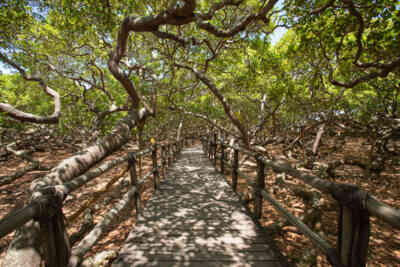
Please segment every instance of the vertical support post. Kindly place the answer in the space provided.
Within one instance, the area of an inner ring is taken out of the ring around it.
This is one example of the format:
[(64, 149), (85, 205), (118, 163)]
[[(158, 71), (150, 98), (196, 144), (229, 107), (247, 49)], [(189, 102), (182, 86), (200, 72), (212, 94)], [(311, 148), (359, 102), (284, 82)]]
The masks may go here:
[(225, 149), (224, 140), (222, 140), (221, 145), (221, 162), (220, 160), (221, 173), (224, 174), (225, 168), (224, 169), (225, 153)]
[(154, 187), (155, 192), (158, 189), (159, 185), (159, 173), (157, 161), (157, 144), (154, 144), (152, 147), (152, 163), (153, 171)]
[(43, 255), (46, 266), (54, 266), (67, 267), (68, 265), (71, 254), (71, 247), (64, 220), (64, 216), (62, 212), (62, 205), (64, 196), (57, 193), (54, 187), (47, 187), (40, 190), (38, 195), (31, 200), (39, 202), (42, 208), (39, 215), (34, 219), (40, 222), (40, 235), (42, 238), (41, 246), (44, 253)]
[(176, 142), (172, 145), (173, 157), (173, 161), (174, 163), (176, 159), (177, 149), (177, 142)]
[(367, 192), (360, 190), (357, 186), (351, 185), (341, 184), (339, 190), (334, 190), (340, 193), (333, 196), (339, 201), (340, 205), (339, 221), (338, 225), (339, 229), (338, 246), (339, 254), (342, 264), (347, 267), (365, 267), (367, 256), (370, 231), (370, 225), (369, 214), (366, 207), (366, 203), (369, 196)]
[(211, 156), (211, 142), (210, 137), (211, 136), (207, 135), (207, 139), (205, 140), (207, 149), (207, 157), (210, 158)]
[(140, 155), (139, 155), (137, 160), (136, 158), (136, 162), (138, 163), (138, 170), (139, 168), (138, 175), (140, 177), (142, 177), (142, 169), (143, 171), (142, 166), (142, 156)]
[(130, 178), (131, 186), (135, 186), (136, 187), (136, 191), (134, 195), (135, 202), (136, 216), (137, 217), (140, 210), (140, 187), (138, 183), (138, 181), (136, 169), (136, 157), (135, 153), (131, 152), (130, 151), (128, 158), (128, 162), (130, 170)]
[(218, 133), (214, 132), (214, 139), (213, 154), (213, 159), (214, 167), (217, 167), (217, 146), (218, 148), (217, 139), (217, 134)]
[(237, 190), (238, 172), (238, 156), (239, 152), (235, 147), (234, 152), (233, 164), (232, 173), (232, 187), (234, 192), (238, 191)]
[(257, 156), (256, 158), (257, 162), (257, 175), (256, 188), (254, 188), (254, 213), (256, 218), (259, 219), (262, 217), (262, 212), (263, 198), (261, 192), (262, 188), (263, 190), (265, 186), (265, 182), (264, 171), (265, 165), (261, 158), (261, 156)]
[(213, 153), (213, 151), (212, 153), (213, 149), (213, 144), (212, 137), (210, 134), (208, 137), (208, 142), (209, 146), (208, 144), (209, 150), (209, 158), (211, 161)]
[(168, 167), (172, 166), (171, 165), (171, 147), (170, 143), (168, 143), (167, 148), (167, 159)]
[(164, 144), (161, 147), (161, 162), (163, 173), (164, 178), (165, 178), (166, 170), (166, 148)]
[(208, 158), (211, 159), (212, 151), (212, 140), (210, 135), (207, 135), (207, 140), (208, 154)]

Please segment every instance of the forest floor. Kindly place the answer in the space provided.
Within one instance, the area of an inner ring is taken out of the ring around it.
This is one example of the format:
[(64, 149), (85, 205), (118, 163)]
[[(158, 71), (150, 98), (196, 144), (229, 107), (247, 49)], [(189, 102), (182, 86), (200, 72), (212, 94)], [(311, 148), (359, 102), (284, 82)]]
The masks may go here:
[[(361, 169), (351, 166), (345, 166), (337, 171), (336, 182), (356, 184), (369, 192), (379, 200), (395, 208), (400, 208), (400, 169), (385, 170), (377, 179), (366, 178)], [(375, 218), (371, 218), (371, 236), (369, 247), (368, 266), (400, 266), (400, 230), (392, 230), (389, 226)], [(285, 225), (274, 237), (283, 254), (298, 266), (329, 266), (321, 251), (317, 250), (312, 243), (292, 226)], [(31, 171), (10, 184), (0, 186), (0, 218), (27, 202), (29, 195), (29, 186), (32, 180), (44, 175), (45, 171)], [(100, 191), (114, 177), (122, 173), (126, 168), (126, 163), (114, 168), (93, 180), (83, 187), (77, 190), (65, 200), (63, 211), (68, 222), (72, 215), (85, 203), (90, 200), (93, 192)], [(88, 256), (107, 250), (118, 251), (135, 222), (135, 209), (130, 209), (122, 215), (105, 237), (97, 243)], [(289, 189), (277, 184), (277, 175), (271, 171), (266, 174), (266, 184), (268, 189), (280, 203), (284, 205), (296, 216), (302, 216), (307, 209), (302, 200)], [(333, 245), (336, 243), (338, 207), (333, 199), (322, 196), (321, 200), (323, 209), (320, 221), (316, 225), (316, 231)], [(104, 215), (119, 199), (127, 190), (128, 186), (120, 186), (125, 183), (116, 182), (90, 209), (93, 214), (94, 223), (99, 222)], [(49, 145), (42, 151), (34, 152), (31, 156), (45, 165), (50, 167), (54, 166), (62, 160), (73, 155), (77, 150), (70, 146)], [(14, 156), (9, 156), (7, 160), (0, 163), (0, 176), (9, 175), (26, 166), (26, 162)], [(267, 228), (284, 220), (271, 205), (264, 201), (264, 211), (261, 224)], [(344, 157), (348, 153), (352, 155), (363, 154), (360, 141), (355, 141), (346, 144), (345, 148), (340, 152), (330, 154), (329, 159)], [(8, 245), (12, 239), (14, 234), (10, 234), (0, 240), (0, 266)], [(68, 231), (70, 235), (78, 231), (83, 219), (83, 214), (68, 225)], [(241, 170), (255, 177), (255, 162), (247, 160)], [(144, 202), (151, 196), (153, 185), (151, 178), (144, 188), (142, 195)], [(249, 189), (244, 179), (239, 179), (238, 191), (242, 194), (249, 194)], [(145, 174), (151, 167), (151, 160), (147, 157), (142, 160), (142, 173)], [(268, 148), (270, 155), (280, 155), (283, 148), (275, 145)], [(107, 160), (124, 155), (127, 150), (118, 152), (107, 158)], [(299, 181), (289, 177), (285, 178), (295, 184), (302, 185)], [(129, 174), (125, 173), (120, 180), (128, 179)], [(227, 173), (228, 181), (231, 177)]]
[[(268, 229), (272, 226), (280, 223), (286, 225), (274, 237), (280, 250), (290, 261), (298, 266), (330, 266), (322, 251), (317, 249), (308, 238), (298, 231), (296, 227), (286, 223), (283, 218), (272, 205), (264, 200), (261, 224)], [(345, 165), (336, 170), (334, 179), (326, 175), (322, 176), (332, 182), (352, 184), (357, 185), (380, 201), (394, 208), (400, 209), (400, 166), (385, 169), (378, 177), (369, 178), (360, 167)], [(400, 230), (395, 230), (389, 225), (374, 217), (371, 217), (371, 232), (367, 262), (367, 266), (400, 266)], [(320, 217), (315, 226), (311, 228), (336, 248), (337, 236), (337, 224), (339, 212), (339, 207), (336, 200), (331, 197), (321, 195), (320, 203), (321, 211)], [(283, 185), (279, 185), (279, 176), (271, 170), (266, 175), (266, 188), (275, 198), (293, 214), (301, 218), (310, 207), (305, 205), (301, 197)], [(365, 157), (366, 152), (362, 146), (362, 140), (355, 139), (346, 143), (340, 152), (328, 153), (321, 148), (320, 154), (325, 154), (324, 158), (317, 161), (324, 163), (346, 157), (347, 155)], [(256, 177), (256, 162), (249, 160), (242, 170), (252, 177)], [(270, 156), (274, 156), (278, 158), (282, 155), (283, 148), (278, 146), (267, 146), (267, 150)], [(311, 191), (311, 187), (296, 179), (286, 176), (286, 181)], [(238, 191), (249, 195), (249, 189), (245, 179), (239, 179)], [(328, 146), (336, 140), (328, 140), (324, 146)], [(320, 176), (319, 170), (313, 169), (313, 173)], [(300, 156), (297, 160), (293, 159), (292, 164), (302, 160)], [(298, 168), (306, 172), (311, 170)], [(232, 177), (228, 175), (228, 179), (230, 182)]]

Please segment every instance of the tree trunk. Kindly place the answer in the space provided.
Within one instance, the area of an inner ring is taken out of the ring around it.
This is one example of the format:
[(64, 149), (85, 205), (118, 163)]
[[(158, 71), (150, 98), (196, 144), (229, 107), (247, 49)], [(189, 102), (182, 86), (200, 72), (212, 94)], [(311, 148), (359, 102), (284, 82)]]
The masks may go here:
[[(111, 133), (105, 137), (101, 139), (95, 144), (69, 158), (64, 160), (47, 175), (40, 179), (33, 181), (31, 185), (31, 192), (37, 193), (38, 189), (43, 187), (62, 184), (85, 172), (95, 164), (107, 156), (119, 149), (130, 140), (131, 129), (135, 127), (139, 121), (142, 122), (146, 119), (147, 115), (146, 111), (138, 112), (132, 109), (126, 117), (119, 122)], [(4, 267), (11, 266), (39, 266), (42, 259), (38, 247), (40, 240), (40, 232), (38, 223), (29, 222), (19, 230), (9, 247), (2, 266)]]
[(182, 130), (183, 126), (183, 122), (182, 119), (179, 123), (177, 134), (176, 140), (178, 143), (181, 139)]
[[(138, 126), (138, 148), (140, 152), (143, 148), (144, 149), (145, 144), (143, 138), (143, 131), (144, 125), (140, 124)], [(142, 177), (142, 156), (139, 156), (138, 159), (139, 177)]]

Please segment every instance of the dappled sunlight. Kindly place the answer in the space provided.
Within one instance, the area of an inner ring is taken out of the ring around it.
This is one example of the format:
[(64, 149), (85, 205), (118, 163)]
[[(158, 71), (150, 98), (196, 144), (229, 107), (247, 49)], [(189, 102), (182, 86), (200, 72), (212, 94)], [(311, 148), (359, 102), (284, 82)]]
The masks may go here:
[(167, 173), (167, 177), (160, 185), (160, 190), (153, 194), (147, 203), (145, 208), (138, 218), (137, 225), (129, 235), (113, 266), (239, 266), (281, 266), (276, 252), (271, 249), (269, 242), (247, 214), (238, 197), (226, 182), (215, 170), (199, 148), (195, 147), (184, 151), (176, 163)]

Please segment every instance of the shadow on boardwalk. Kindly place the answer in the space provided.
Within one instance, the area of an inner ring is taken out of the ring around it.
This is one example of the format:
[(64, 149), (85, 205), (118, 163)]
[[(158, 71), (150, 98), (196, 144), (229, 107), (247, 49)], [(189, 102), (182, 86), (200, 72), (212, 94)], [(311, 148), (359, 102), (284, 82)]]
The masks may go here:
[(166, 179), (160, 183), (160, 189), (148, 200), (145, 208), (138, 218), (136, 225), (126, 240), (124, 245), (120, 251), (119, 256), (114, 262), (113, 267), (130, 266), (200, 266), (204, 267), (213, 266), (286, 266), (280, 261), (281, 257), (271, 246), (270, 242), (247, 214), (239, 199), (222, 176), (217, 173), (209, 161), (203, 154), (199, 147), (185, 149), (175, 165), (170, 168)]

